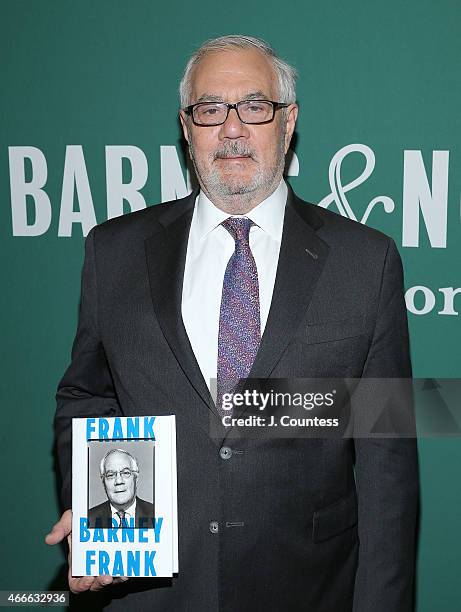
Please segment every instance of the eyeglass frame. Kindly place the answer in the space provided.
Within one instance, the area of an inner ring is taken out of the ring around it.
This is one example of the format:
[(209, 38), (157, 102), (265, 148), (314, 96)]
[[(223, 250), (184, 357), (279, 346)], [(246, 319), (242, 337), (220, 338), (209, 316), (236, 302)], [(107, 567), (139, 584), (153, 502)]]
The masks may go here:
[[(284, 103), (263, 99), (251, 99), (247, 100), (242, 100), (234, 104), (224, 102), (210, 101), (202, 101), (188, 106), (182, 109), (185, 113), (191, 117), (194, 124), (199, 127), (215, 127), (224, 124), (227, 120), (230, 110), (235, 109), (238, 117), (241, 122), (247, 125), (262, 125), (270, 123), (274, 120), (276, 110), (289, 107), (291, 103)], [(238, 110), (238, 106), (243, 103), (247, 103), (250, 102), (261, 102), (270, 103), (272, 106), (272, 117), (266, 121), (260, 122), (250, 122), (242, 120)], [(195, 107), (207, 104), (216, 104), (225, 105), (227, 109), (226, 117), (222, 122), (209, 124), (197, 123), (195, 120), (193, 111)]]
[(122, 473), (124, 471), (129, 471), (130, 475), (129, 476), (125, 475), (124, 478), (129, 478), (133, 477), (133, 474), (139, 474), (139, 470), (134, 470), (130, 468), (124, 468), (121, 470), (113, 470), (109, 471), (109, 473), (113, 472), (115, 476), (111, 477), (107, 477), (106, 473), (101, 474), (101, 477), (110, 480), (116, 480), (118, 474), (121, 478), (123, 478)]

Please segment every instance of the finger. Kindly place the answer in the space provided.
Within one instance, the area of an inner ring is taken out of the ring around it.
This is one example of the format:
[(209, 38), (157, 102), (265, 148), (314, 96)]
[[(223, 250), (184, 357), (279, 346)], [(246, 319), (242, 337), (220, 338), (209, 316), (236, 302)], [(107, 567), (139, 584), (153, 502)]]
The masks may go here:
[(54, 545), (62, 541), (67, 535), (64, 530), (60, 523), (56, 523), (53, 527), (50, 533), (45, 536), (45, 542), (49, 545)]
[(106, 575), (95, 577), (71, 577), (69, 571), (69, 587), (72, 592), (76, 594), (90, 590), (91, 591), (98, 591), (111, 584), (116, 584), (127, 581), (129, 577), (118, 577), (114, 578)]
[(125, 582), (130, 579), (127, 577), (114, 577), (105, 575), (103, 576), (97, 576), (93, 584), (91, 585), (90, 590), (95, 591), (101, 590), (103, 588), (111, 584), (113, 585)]
[(70, 576), (70, 570), (69, 573), (69, 587), (71, 591), (76, 594), (84, 592), (90, 590), (96, 578), (90, 576), (78, 577), (74, 577)]
[(51, 532), (45, 536), (45, 542), (50, 545), (54, 545), (60, 542), (67, 536), (70, 534), (71, 530), (72, 515), (71, 510), (66, 510), (63, 514), (61, 518), (52, 528)]
[(90, 588), (90, 590), (95, 591), (101, 590), (103, 588), (113, 583), (114, 580), (112, 576), (106, 575), (96, 576)]

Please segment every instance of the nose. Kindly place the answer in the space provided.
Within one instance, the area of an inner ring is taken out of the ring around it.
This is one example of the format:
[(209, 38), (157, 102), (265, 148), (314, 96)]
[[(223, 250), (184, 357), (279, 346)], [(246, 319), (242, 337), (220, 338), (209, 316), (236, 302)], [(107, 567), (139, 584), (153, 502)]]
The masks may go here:
[(124, 480), (122, 476), (120, 471), (119, 470), (116, 474), (115, 482), (116, 486), (118, 484), (123, 484), (124, 482)]
[(247, 138), (249, 135), (249, 131), (248, 126), (239, 119), (236, 109), (230, 109), (226, 120), (221, 126), (219, 134), (219, 138), (222, 140), (226, 138), (235, 139), (243, 137), (243, 138)]

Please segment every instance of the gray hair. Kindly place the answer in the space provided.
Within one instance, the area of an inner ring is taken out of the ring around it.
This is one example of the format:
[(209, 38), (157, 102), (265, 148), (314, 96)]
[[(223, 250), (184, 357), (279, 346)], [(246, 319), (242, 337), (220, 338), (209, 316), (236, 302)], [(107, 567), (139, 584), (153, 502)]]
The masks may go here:
[(191, 57), (186, 66), (179, 88), (181, 109), (189, 105), (191, 100), (192, 80), (192, 74), (194, 69), (206, 54), (213, 52), (225, 51), (230, 49), (257, 49), (270, 59), (278, 80), (279, 98), (277, 101), (290, 104), (296, 101), (295, 83), (297, 76), (296, 70), (286, 62), (279, 57), (275, 52), (264, 40), (249, 36), (241, 35), (227, 35), (206, 41)]
[(139, 468), (138, 463), (136, 458), (124, 449), (111, 449), (105, 454), (101, 460), (100, 465), (100, 474), (102, 478), (105, 470), (105, 463), (108, 456), (115, 452), (122, 453), (126, 455), (130, 458), (132, 470), (138, 472)]

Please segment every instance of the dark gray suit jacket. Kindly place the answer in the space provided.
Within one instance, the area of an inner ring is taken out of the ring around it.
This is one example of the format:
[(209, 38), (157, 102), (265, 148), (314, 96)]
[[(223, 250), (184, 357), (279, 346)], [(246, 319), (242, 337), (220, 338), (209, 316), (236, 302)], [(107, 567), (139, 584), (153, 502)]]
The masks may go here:
[[(408, 612), (412, 606), (418, 479), (416, 441), (411, 439), (224, 439), (212, 439), (209, 434), (210, 419), (217, 419), (216, 411), (190, 345), (181, 317), (181, 292), (188, 235), (196, 194), (109, 221), (93, 229), (87, 238), (79, 322), (70, 365), (58, 388), (56, 421), (57, 445), (63, 479), (62, 501), (67, 509), (71, 503), (71, 417), (176, 414), (178, 455), (179, 576), (171, 579), (133, 581), (105, 590), (112, 610), (196, 612), (295, 612)], [(393, 240), (379, 232), (300, 200), (289, 190), (280, 255), (270, 312), (251, 377), (402, 377), (411, 375), (401, 262)], [(219, 451), (224, 444), (236, 452), (224, 460)]]

